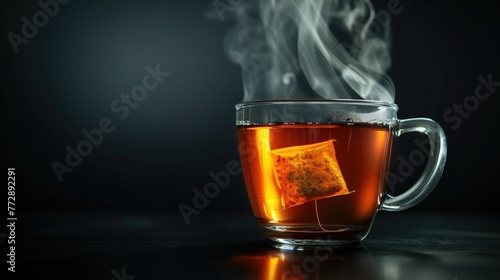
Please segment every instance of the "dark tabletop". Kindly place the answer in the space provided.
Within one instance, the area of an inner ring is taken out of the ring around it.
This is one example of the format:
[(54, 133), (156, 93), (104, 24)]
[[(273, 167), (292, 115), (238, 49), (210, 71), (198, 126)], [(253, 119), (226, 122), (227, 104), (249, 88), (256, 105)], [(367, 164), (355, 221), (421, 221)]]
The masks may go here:
[[(379, 212), (368, 237), (359, 244), (335, 248), (321, 248), (309, 251), (285, 251), (272, 248), (261, 235), (251, 215), (245, 214), (231, 214), (205, 213), (194, 223), (187, 225), (180, 222), (177, 214), (125, 213), (38, 213), (19, 217), (16, 247), (16, 277), (25, 276), (37, 277), (48, 276), (52, 279), (113, 279), (117, 280), (166, 279), (426, 279), (452, 280), (477, 279), (500, 279), (500, 230), (498, 215), (470, 214), (419, 214), (408, 211), (396, 213)], [(8, 279), (16, 279), (11, 272)], [(1, 249), (6, 249), (3, 241)]]

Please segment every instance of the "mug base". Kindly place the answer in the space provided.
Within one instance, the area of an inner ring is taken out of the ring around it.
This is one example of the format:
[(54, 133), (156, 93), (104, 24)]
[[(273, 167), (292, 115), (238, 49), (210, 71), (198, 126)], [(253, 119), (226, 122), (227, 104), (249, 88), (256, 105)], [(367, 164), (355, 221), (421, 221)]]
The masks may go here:
[(347, 225), (324, 225), (320, 227), (316, 225), (283, 225), (269, 224), (258, 224), (264, 236), (270, 240), (269, 244), (273, 247), (281, 249), (292, 250), (303, 250), (314, 249), (318, 246), (335, 247), (346, 245), (359, 243), (361, 241), (367, 236), (371, 226)]

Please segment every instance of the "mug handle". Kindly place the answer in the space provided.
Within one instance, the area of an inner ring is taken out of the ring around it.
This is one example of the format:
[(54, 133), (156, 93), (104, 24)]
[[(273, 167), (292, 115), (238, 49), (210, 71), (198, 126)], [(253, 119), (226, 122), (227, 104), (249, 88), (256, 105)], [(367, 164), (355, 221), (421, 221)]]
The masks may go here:
[(405, 133), (414, 132), (424, 133), (429, 138), (430, 147), (427, 164), (422, 174), (412, 187), (405, 192), (399, 195), (394, 197), (387, 194), (387, 197), (380, 207), (380, 210), (391, 211), (401, 211), (414, 206), (423, 200), (433, 190), (440, 178), (443, 172), (446, 160), (447, 152), (447, 148), (446, 137), (443, 130), (438, 123), (431, 119), (425, 118), (414, 118), (410, 119), (398, 120), (398, 127), (394, 135), (398, 137)]

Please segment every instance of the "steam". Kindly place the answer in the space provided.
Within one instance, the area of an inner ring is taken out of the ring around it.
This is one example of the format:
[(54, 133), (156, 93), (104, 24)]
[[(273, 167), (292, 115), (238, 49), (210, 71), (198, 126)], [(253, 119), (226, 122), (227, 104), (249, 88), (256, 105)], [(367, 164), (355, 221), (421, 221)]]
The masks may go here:
[(375, 16), (374, 8), (369, 0), (259, 0), (246, 1), (234, 11), (237, 23), (226, 37), (225, 46), (228, 56), (242, 67), (244, 91), (243, 101), (316, 97), (328, 99), (364, 99), (394, 102), (394, 93), (393, 84), (389, 77), (385, 74), (391, 64), (389, 52), (389, 25), (384, 25), (372, 32), (370, 28)]

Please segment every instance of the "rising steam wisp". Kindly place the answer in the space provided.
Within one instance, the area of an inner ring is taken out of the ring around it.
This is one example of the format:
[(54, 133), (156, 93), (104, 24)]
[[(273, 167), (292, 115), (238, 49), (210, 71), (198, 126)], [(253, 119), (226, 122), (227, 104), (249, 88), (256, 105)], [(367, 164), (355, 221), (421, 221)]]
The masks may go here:
[[(389, 52), (389, 26), (383, 26), (376, 32), (370, 32), (370, 27), (373, 22), (375, 13), (370, 0), (352, 0), (348, 1), (332, 0), (262, 0), (260, 1), (245, 1), (235, 12), (237, 24), (226, 38), (225, 46), (230, 59), (241, 65), (243, 77), (244, 93), (243, 101), (313, 97), (329, 99), (364, 99), (394, 102), (394, 89), (392, 82), (386, 73), (391, 63)], [(344, 46), (354, 43), (361, 48), (353, 55)]]

